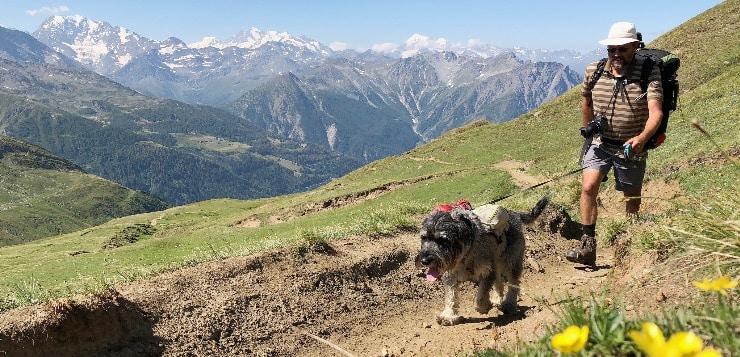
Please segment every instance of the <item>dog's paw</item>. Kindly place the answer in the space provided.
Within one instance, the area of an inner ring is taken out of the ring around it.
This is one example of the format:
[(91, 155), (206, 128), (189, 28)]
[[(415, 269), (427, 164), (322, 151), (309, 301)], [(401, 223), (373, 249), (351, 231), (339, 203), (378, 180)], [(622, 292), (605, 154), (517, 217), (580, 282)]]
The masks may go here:
[(482, 314), (486, 314), (492, 309), (494, 305), (489, 301), (486, 301), (481, 303), (479, 302), (476, 303), (475, 309), (478, 313)]
[(507, 314), (513, 314), (517, 312), (517, 305), (514, 303), (502, 303), (498, 308), (502, 313)]
[(451, 326), (456, 325), (464, 321), (464, 317), (459, 315), (446, 316), (440, 315), (438, 316), (437, 317), (437, 322), (439, 325), (446, 326)]

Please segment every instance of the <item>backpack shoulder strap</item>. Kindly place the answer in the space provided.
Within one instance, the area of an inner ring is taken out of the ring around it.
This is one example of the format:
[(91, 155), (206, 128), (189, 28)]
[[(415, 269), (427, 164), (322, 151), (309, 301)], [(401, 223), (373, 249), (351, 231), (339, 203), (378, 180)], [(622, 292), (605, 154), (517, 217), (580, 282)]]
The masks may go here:
[(653, 69), (656, 63), (652, 58), (646, 56), (643, 61), (641, 74), (640, 83), (641, 89), (643, 93), (646, 93), (649, 83), (649, 79)]
[(588, 84), (588, 89), (593, 89), (596, 83), (600, 77), (603, 73), (607, 59), (608, 58), (602, 58), (599, 62), (596, 69), (591, 78)]

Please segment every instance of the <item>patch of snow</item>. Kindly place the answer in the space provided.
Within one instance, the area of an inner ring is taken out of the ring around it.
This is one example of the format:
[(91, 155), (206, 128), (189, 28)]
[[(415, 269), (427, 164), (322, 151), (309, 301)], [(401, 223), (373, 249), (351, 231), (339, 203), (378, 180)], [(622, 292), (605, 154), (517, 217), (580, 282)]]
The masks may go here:
[(129, 31), (124, 28), (120, 27), (119, 30), (119, 39), (121, 44), (124, 44), (128, 42), (131, 34)]
[(123, 67), (133, 59), (133, 57), (131, 54), (127, 54), (118, 57), (118, 63), (120, 67)]
[(326, 128), (327, 141), (328, 141), (329, 146), (333, 151), (336, 140), (337, 136), (337, 130), (336, 126), (333, 122), (329, 127)]

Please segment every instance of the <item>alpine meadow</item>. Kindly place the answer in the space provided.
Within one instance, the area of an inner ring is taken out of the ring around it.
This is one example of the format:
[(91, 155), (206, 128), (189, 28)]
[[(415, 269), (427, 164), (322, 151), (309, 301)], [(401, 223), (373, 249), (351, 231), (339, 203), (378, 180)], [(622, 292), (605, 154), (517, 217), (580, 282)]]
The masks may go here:
[[(73, 211), (102, 211), (76, 231), (0, 247), (0, 350), (12, 356), (62, 355), (149, 356), (211, 355), (216, 356), (559, 356), (566, 352), (581, 356), (656, 356), (668, 350), (692, 355), (740, 356), (740, 315), (737, 285), (740, 268), (740, 184), (738, 119), (740, 115), (740, 0), (727, 0), (655, 39), (645, 47), (667, 50), (681, 58), (679, 108), (671, 114), (665, 144), (650, 152), (640, 216), (626, 218), (621, 194), (614, 190), (612, 177), (602, 187), (599, 204), (597, 269), (585, 269), (564, 261), (565, 252), (578, 242), (580, 180), (578, 157), (584, 141), (580, 134), (580, 86), (512, 120), (498, 124), (480, 120), (449, 131), (402, 154), (376, 160), (310, 190), (253, 199), (218, 198), (170, 206), (149, 195), (110, 184), (105, 190), (125, 205), (104, 205), (98, 200), (77, 200)], [(526, 250), (518, 312), (479, 314), (472, 307), (476, 287), (461, 284), (463, 324), (440, 326), (434, 318), (445, 297), (442, 285), (427, 281), (414, 263), (419, 246), (418, 232), (423, 218), (436, 206), (468, 199), (474, 208), (494, 201), (510, 210), (527, 211), (545, 194), (552, 200), (540, 220), (525, 228)], [(0, 156), (8, 146), (23, 147), (33, 158), (17, 153), (0, 157), (0, 197), (13, 195), (22, 186), (31, 202), (57, 200), (62, 207), (102, 179), (85, 174), (82, 169), (39, 148), (13, 140), (0, 142)], [(11, 171), (25, 176), (54, 175), (48, 182), (60, 182), (58, 188), (7, 182)], [(0, 222), (30, 231), (43, 212), (7, 217), (0, 212)], [(19, 103), (17, 97), (0, 93), (0, 104)], [(282, 151), (297, 158), (300, 144)], [(107, 221), (100, 206), (119, 217)], [(203, 145), (226, 145), (184, 136)], [(58, 197), (72, 188), (79, 190), (72, 197)], [(319, 151), (311, 151), (307, 162), (315, 163)], [(57, 193), (43, 197), (45, 188)], [(176, 114), (188, 115), (191, 106)]]

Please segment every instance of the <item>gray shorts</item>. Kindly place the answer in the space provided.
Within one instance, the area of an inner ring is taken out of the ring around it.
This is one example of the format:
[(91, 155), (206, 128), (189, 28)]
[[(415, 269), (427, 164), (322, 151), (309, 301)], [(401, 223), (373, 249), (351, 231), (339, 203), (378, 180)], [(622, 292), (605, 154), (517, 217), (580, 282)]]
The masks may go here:
[(598, 169), (602, 174), (607, 175), (612, 168), (614, 167), (615, 189), (622, 192), (627, 191), (632, 192), (641, 191), (646, 169), (646, 160), (642, 160), (638, 161), (634, 160), (628, 161), (603, 149), (595, 144), (591, 144), (585, 154), (583, 160), (583, 169)]

